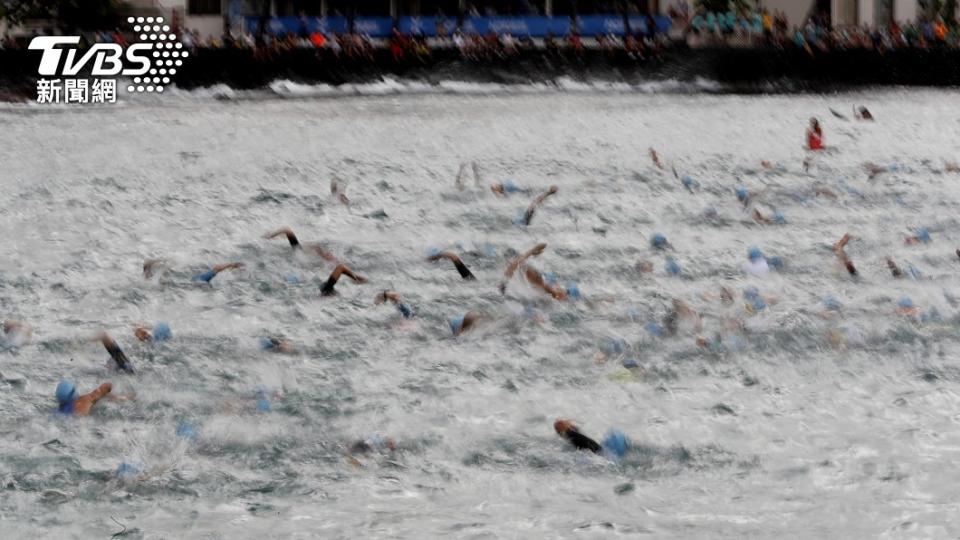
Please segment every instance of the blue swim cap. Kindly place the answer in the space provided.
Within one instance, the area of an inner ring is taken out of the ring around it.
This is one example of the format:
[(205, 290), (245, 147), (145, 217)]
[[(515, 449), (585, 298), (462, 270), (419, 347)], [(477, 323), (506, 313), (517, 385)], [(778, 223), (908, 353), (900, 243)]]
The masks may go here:
[(753, 261), (764, 258), (763, 257), (762, 253), (759, 248), (755, 247), (750, 247), (748, 250), (748, 256), (749, 260)]
[(600, 350), (605, 354), (609, 356), (622, 354), (627, 349), (628, 345), (626, 341), (621, 338), (605, 338), (600, 345)]
[(910, 309), (914, 308), (914, 304), (912, 300), (908, 297), (903, 297), (899, 300), (898, 305), (899, 307), (905, 309)]
[(842, 306), (838, 300), (832, 296), (828, 296), (823, 299), (824, 306), (827, 310), (834, 311), (839, 311)]
[(428, 249), (427, 254), (428, 257), (432, 257), (440, 254), (442, 250), (436, 247), (432, 247)]
[(196, 426), (192, 423), (183, 421), (178, 424), (176, 431), (176, 436), (180, 438), (187, 439), (191, 441), (195, 441), (198, 435)]
[(278, 345), (273, 339), (266, 337), (262, 336), (258, 338), (259, 346), (261, 350), (269, 350), (274, 348)]
[(300, 283), (300, 279), (296, 274), (292, 273), (286, 273), (283, 277), (285, 282), (288, 284), (295, 285)]
[(638, 368), (639, 364), (637, 360), (633, 358), (628, 359), (624, 360), (622, 364), (624, 368), (631, 369)]
[(921, 314), (921, 322), (937, 322), (941, 320), (941, 317), (937, 309), (934, 307), (928, 311)]
[(664, 328), (660, 324), (651, 321), (647, 323), (644, 327), (649, 333), (653, 335), (658, 337), (662, 337), (664, 333)]
[(650, 242), (652, 247), (659, 249), (664, 249), (667, 245), (667, 240), (665, 236), (659, 233), (655, 233), (651, 238)]
[(465, 319), (465, 315), (461, 314), (462, 315), (457, 315), (449, 319), (449, 325), (451, 332), (455, 335), (462, 329)]
[(697, 186), (697, 182), (689, 175), (684, 175), (681, 180), (682, 184), (688, 189), (692, 189), (693, 187)]
[(116, 476), (122, 479), (127, 479), (135, 477), (143, 473), (142, 465), (125, 461), (120, 464), (116, 471)]
[(61, 380), (58, 384), (55, 391), (55, 395), (58, 402), (63, 403), (69, 402), (75, 400), (77, 397), (77, 391), (75, 386), (72, 382), (65, 380)]
[(256, 408), (257, 412), (271, 412), (272, 408), (269, 400), (265, 398), (262, 398), (257, 400), (256, 404)]
[(774, 222), (777, 224), (786, 224), (786, 220), (782, 213), (778, 211), (774, 211), (773, 218)]
[(780, 270), (784, 268), (784, 264), (780, 256), (774, 256), (767, 259), (769, 266), (775, 269)]
[(583, 298), (576, 282), (571, 281), (566, 284), (566, 291), (569, 298), (576, 300)]
[(679, 264), (671, 257), (667, 257), (666, 264), (666, 269), (668, 273), (675, 276), (681, 274), (681, 268)]
[(628, 450), (630, 445), (628, 440), (623, 432), (613, 427), (607, 434), (601, 445), (606, 455), (610, 458), (619, 459), (624, 457)]
[(738, 200), (742, 202), (748, 198), (748, 191), (743, 187), (735, 187), (735, 193)]
[(162, 342), (168, 340), (172, 337), (172, 332), (168, 323), (164, 322), (160, 322), (155, 325), (152, 333), (153, 335), (153, 340), (156, 342)]
[(930, 243), (931, 239), (929, 231), (925, 228), (919, 228), (916, 233), (917, 238), (924, 243)]
[(512, 180), (508, 180), (503, 183), (503, 188), (505, 192), (512, 193), (519, 191), (519, 189)]

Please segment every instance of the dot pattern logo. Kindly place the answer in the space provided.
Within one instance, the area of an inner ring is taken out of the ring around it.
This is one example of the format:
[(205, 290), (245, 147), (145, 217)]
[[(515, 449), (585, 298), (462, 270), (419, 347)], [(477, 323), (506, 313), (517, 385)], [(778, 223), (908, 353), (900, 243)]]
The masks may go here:
[(128, 17), (127, 22), (133, 25), (133, 29), (137, 34), (141, 42), (153, 43), (153, 48), (151, 66), (146, 74), (133, 78), (133, 83), (126, 88), (129, 93), (149, 92), (163, 93), (165, 85), (169, 84), (172, 76), (176, 74), (177, 70), (183, 63), (183, 59), (189, 56), (189, 52), (183, 49), (183, 45), (179, 41), (168, 25), (164, 25), (164, 19), (160, 17)]

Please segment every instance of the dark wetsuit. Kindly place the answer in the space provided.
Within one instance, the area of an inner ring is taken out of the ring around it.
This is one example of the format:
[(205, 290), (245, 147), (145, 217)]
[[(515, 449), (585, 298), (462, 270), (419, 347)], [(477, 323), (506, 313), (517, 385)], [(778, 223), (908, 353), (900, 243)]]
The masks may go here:
[(129, 373), (134, 373), (134, 369), (123, 351), (115, 343), (111, 343), (104, 346), (116, 364), (118, 368)]
[(337, 280), (332, 278), (328, 278), (322, 286), (321, 291), (321, 296), (332, 296), (336, 294), (335, 287)]
[(300, 244), (296, 236), (292, 234), (288, 235), (287, 234), (287, 238), (289, 243), (291, 247), (295, 249), (300, 247)]
[(454, 264), (463, 279), (468, 280), (475, 280), (476, 278), (462, 261), (458, 260), (453, 260)]
[(574, 429), (571, 429), (563, 434), (563, 437), (567, 439), (573, 446), (580, 450), (588, 450), (598, 454), (602, 452), (602, 448), (597, 442)]

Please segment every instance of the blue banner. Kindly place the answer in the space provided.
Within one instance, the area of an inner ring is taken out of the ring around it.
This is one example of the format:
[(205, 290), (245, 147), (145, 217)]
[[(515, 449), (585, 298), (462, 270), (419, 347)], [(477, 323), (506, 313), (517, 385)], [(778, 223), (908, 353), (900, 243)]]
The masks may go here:
[[(348, 22), (346, 17), (326, 17), (322, 18), (314, 17), (276, 17), (268, 19), (266, 31), (274, 35), (283, 34), (300, 34), (304, 29), (308, 35), (318, 31), (325, 34), (332, 33), (346, 33), (348, 29)], [(251, 33), (257, 33), (261, 17), (251, 16), (246, 18), (246, 28)]]
[[(517, 37), (543, 37), (549, 34), (564, 36), (570, 33), (571, 19), (567, 17), (530, 16), (526, 17), (471, 17), (464, 20), (461, 30), (467, 34), (509, 33)], [(268, 20), (267, 31), (273, 34), (295, 34), (319, 32), (326, 34), (335, 33), (345, 33), (349, 30), (347, 17), (275, 17)], [(442, 25), (448, 36), (456, 29), (456, 19), (439, 19), (431, 16), (423, 17), (404, 16), (399, 18), (398, 27), (403, 34), (419, 34), (430, 37), (436, 36), (438, 23)], [(602, 34), (624, 35), (623, 17), (615, 15), (591, 15), (576, 18), (578, 33), (583, 36)], [(359, 17), (354, 20), (354, 32), (375, 37), (389, 37), (393, 28), (393, 20), (388, 17)], [(644, 16), (630, 16), (629, 21), (631, 33), (646, 33), (648, 19)], [(664, 16), (655, 16), (656, 32), (664, 33), (670, 30), (671, 20)], [(252, 33), (256, 32), (260, 21), (260, 17), (246, 17), (246, 27)]]
[[(582, 36), (589, 36), (601, 34), (625, 35), (623, 16), (614, 15), (590, 15), (576, 18), (578, 31)], [(631, 33), (648, 33), (647, 24), (649, 19), (644, 16), (628, 16), (629, 29)], [(664, 33), (669, 31), (671, 24), (670, 18), (663, 16), (653, 16), (656, 32)]]
[(368, 35), (372, 37), (386, 37), (390, 35), (393, 27), (393, 20), (389, 17), (358, 17), (354, 19), (354, 32), (363, 35)]
[(412, 35), (422, 35), (428, 37), (436, 37), (440, 28), (443, 28), (448, 36), (452, 34), (456, 28), (456, 20), (448, 18), (440, 18), (429, 16), (405, 16), (399, 18), (398, 26), (401, 33)]
[(465, 19), (462, 28), (463, 33), (486, 34), (492, 32), (498, 34), (509, 34), (519, 37), (541, 37), (549, 34), (560, 35), (568, 35), (570, 28), (570, 19), (566, 17), (554, 17), (533, 16), (529, 17), (473, 17)]

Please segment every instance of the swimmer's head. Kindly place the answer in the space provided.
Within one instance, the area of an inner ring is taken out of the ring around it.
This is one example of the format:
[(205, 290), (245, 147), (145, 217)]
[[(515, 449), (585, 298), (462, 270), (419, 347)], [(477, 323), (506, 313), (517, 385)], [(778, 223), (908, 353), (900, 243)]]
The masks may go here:
[(770, 257), (767, 261), (769, 266), (777, 270), (782, 270), (784, 266), (783, 260), (779, 256)]
[(176, 436), (180, 438), (185, 439), (192, 441), (196, 440), (198, 435), (197, 431), (197, 427), (192, 422), (182, 421), (178, 424), (176, 432)]
[(664, 334), (664, 328), (660, 324), (651, 321), (646, 324), (645, 328), (650, 334), (661, 338)]
[(832, 296), (828, 296), (823, 299), (823, 304), (826, 309), (830, 311), (840, 311), (842, 306), (840, 302), (836, 298)]
[(164, 322), (160, 322), (155, 325), (153, 332), (153, 340), (156, 342), (162, 342), (168, 340), (172, 338), (172, 332), (170, 327), (168, 323)]
[(77, 399), (77, 391), (75, 385), (71, 381), (61, 380), (56, 387), (55, 394), (56, 398), (60, 404), (63, 404), (71, 402)]
[(554, 426), (556, 433), (562, 436), (570, 432), (576, 431), (576, 426), (572, 421), (563, 419), (559, 419), (555, 421)]
[(742, 202), (748, 198), (749, 194), (746, 188), (742, 187), (743, 186), (739, 186), (735, 188), (735, 193), (738, 200)]
[(697, 182), (689, 175), (684, 175), (681, 180), (682, 184), (688, 189), (691, 189), (697, 186)]
[(929, 231), (925, 228), (919, 228), (916, 233), (916, 238), (920, 241), (926, 244), (931, 241), (931, 237)]
[(672, 257), (668, 257), (666, 261), (666, 269), (669, 274), (676, 276), (681, 273), (681, 268), (679, 264)]
[(636, 359), (632, 358), (623, 361), (622, 366), (628, 369), (634, 369), (639, 368), (639, 363)]
[(628, 440), (623, 432), (615, 428), (610, 430), (604, 439), (601, 446), (608, 458), (617, 459), (624, 457), (628, 450), (630, 445)]
[(581, 299), (582, 296), (577, 283), (573, 281), (569, 281), (566, 286), (566, 293), (568, 298), (575, 300)]
[(427, 252), (427, 257), (433, 257), (438, 255), (442, 252), (440, 248), (436, 247), (430, 247)]
[(659, 233), (655, 233), (651, 238), (650, 242), (652, 247), (658, 249), (662, 249), (666, 248), (669, 244), (666, 238), (663, 234)]
[(132, 480), (144, 473), (142, 465), (125, 461), (120, 464), (117, 469), (116, 472), (117, 477), (122, 480)]
[(258, 343), (261, 350), (271, 350), (277, 348), (279, 345), (279, 340), (274, 338), (266, 337), (258, 337)]
[(448, 323), (450, 328), (453, 335), (458, 335), (462, 330), (464, 323), (465, 317), (464, 313), (453, 317), (449, 319)]
[(773, 216), (773, 221), (777, 224), (786, 224), (786, 220), (782, 213), (779, 211), (774, 211)]
[(760, 249), (756, 247), (750, 247), (748, 250), (748, 259), (751, 261), (756, 261), (762, 259), (763, 255)]
[(915, 306), (911, 298), (907, 297), (902, 297), (898, 302), (898, 307), (906, 310), (913, 309)]

